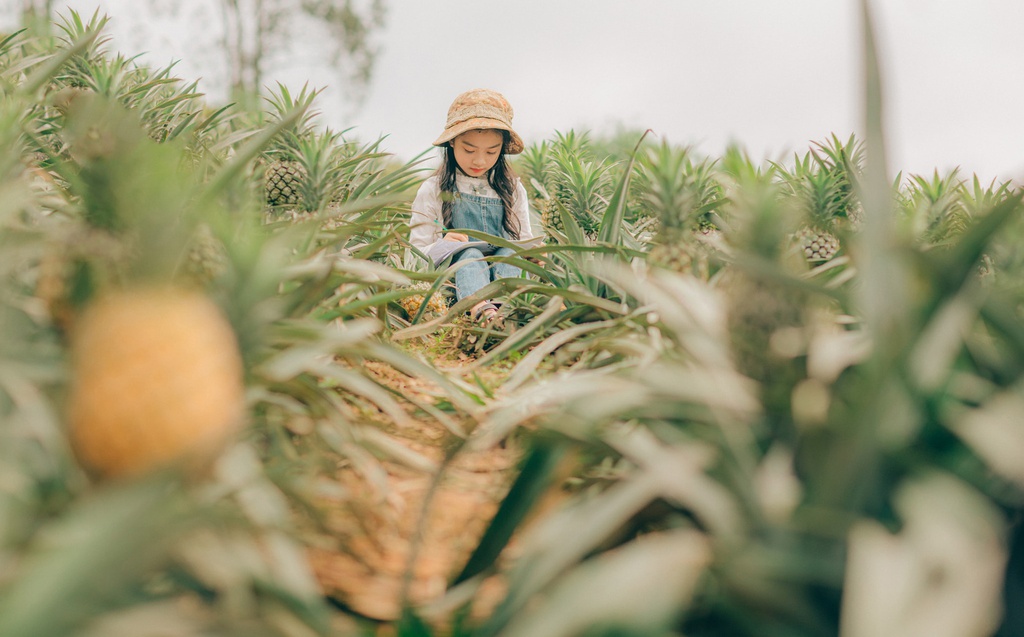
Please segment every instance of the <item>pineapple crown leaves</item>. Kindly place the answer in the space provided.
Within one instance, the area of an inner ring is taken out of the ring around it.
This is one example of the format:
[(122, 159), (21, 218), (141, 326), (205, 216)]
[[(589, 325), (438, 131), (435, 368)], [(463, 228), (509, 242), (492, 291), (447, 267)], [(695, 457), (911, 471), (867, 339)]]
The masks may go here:
[[(1019, 220), (1024, 208), (1022, 202), (1023, 192), (1016, 192), (995, 203), (978, 217), (968, 219), (963, 230), (949, 243), (949, 249), (940, 252), (920, 249), (915, 251), (915, 255), (921, 263), (923, 272), (937, 283), (935, 291), (937, 297), (947, 295), (951, 297), (959, 292), (966, 282), (972, 275), (985, 250), (989, 248), (1005, 228), (1015, 220)], [(935, 307), (944, 299), (935, 297), (929, 304)]]
[[(67, 65), (62, 65), (59, 74), (54, 74), (54, 78), (60, 85), (83, 88), (95, 83), (90, 80), (99, 67), (111, 67), (105, 47), (110, 41), (109, 36), (99, 36), (109, 22), (109, 17), (100, 15), (97, 10), (87, 22), (83, 21), (81, 15), (72, 10), (67, 16), (62, 16), (57, 25), (61, 34), (58, 38), (68, 50), (74, 49), (75, 53), (69, 57)], [(78, 46), (81, 42), (85, 46)]]
[(969, 185), (965, 180), (959, 187), (961, 200), (969, 212), (971, 217), (975, 217), (992, 208), (1013, 195), (1013, 185), (1011, 181), (1007, 181), (997, 184), (995, 178), (987, 186), (983, 186), (978, 176), (974, 174)]
[(588, 234), (597, 234), (600, 219), (606, 208), (612, 184), (611, 164), (604, 162), (589, 161), (574, 153), (558, 148), (554, 155), (554, 164), (552, 173), (553, 195), (559, 206), (573, 216), (579, 226)]
[(556, 131), (552, 149), (554, 153), (568, 154), (583, 158), (592, 158), (590, 135), (588, 131), (578, 132), (572, 129), (568, 131), (564, 132)]
[(272, 91), (270, 95), (264, 98), (271, 108), (264, 114), (269, 122), (280, 122), (292, 113), (299, 112), (300, 116), (283, 129), (283, 133), (268, 149), (269, 155), (282, 160), (296, 160), (299, 152), (299, 142), (315, 134), (314, 122), (320, 113), (313, 109), (314, 102), (323, 90), (311, 88), (306, 83), (294, 97), (285, 84), (278, 82), (276, 91)]
[(813, 226), (825, 230), (831, 230), (838, 220), (850, 218), (854, 207), (858, 205), (856, 196), (857, 180), (862, 170), (863, 158), (863, 147), (853, 136), (844, 144), (834, 133), (828, 142), (814, 142), (814, 147), (802, 156), (794, 155), (793, 168), (788, 170), (784, 165), (773, 162), (773, 166), (788, 195), (792, 196), (808, 222)]
[(532, 187), (531, 197), (547, 198), (552, 190), (551, 172), (552, 154), (552, 143), (546, 140), (529, 145), (514, 161), (518, 172), (527, 179), (523, 180)]
[(695, 163), (689, 148), (673, 146), (664, 141), (644, 154), (640, 161), (640, 174), (644, 184), (641, 204), (646, 208), (649, 215), (658, 218), (662, 228), (689, 229), (721, 204), (721, 187), (715, 176), (715, 160), (703, 159)]
[(836, 171), (820, 169), (815, 152), (809, 151), (802, 160), (796, 159), (792, 173), (780, 167), (779, 173), (783, 180), (785, 189), (794, 199), (794, 203), (801, 211), (802, 216), (814, 227), (829, 229), (838, 217), (845, 216), (846, 204), (843, 197), (848, 189), (842, 175)]
[(798, 210), (785, 196), (786, 192), (777, 177), (778, 167), (771, 164), (765, 169), (755, 165), (739, 149), (729, 149), (722, 159), (723, 174), (729, 176), (725, 185), (727, 197), (721, 208), (721, 215), (716, 218), (716, 222), (723, 231), (730, 246), (768, 262), (777, 262), (785, 258), (787, 249), (791, 246), (791, 238), (799, 223)]
[(199, 185), (195, 175), (182, 166), (180, 149), (175, 145), (156, 145), (148, 138), (137, 114), (97, 93), (75, 102), (68, 115), (67, 128), (71, 153), (80, 168), (71, 183), (72, 192), (80, 194), (84, 220), (88, 226), (128, 242), (129, 263), (124, 264), (116, 278), (150, 278), (165, 279), (173, 276), (194, 233), (200, 209), (192, 199)]
[[(14, 33), (3, 41), (5, 53), (13, 54), (16, 46), (23, 53), (0, 70), (0, 83), (12, 87), (16, 86), (19, 94), (26, 96), (34, 96), (40, 88), (52, 81), (77, 59), (94, 51), (104, 41), (100, 39), (101, 32), (109, 19), (95, 15), (88, 25), (83, 25), (77, 14), (72, 11), (73, 21), (81, 27), (74, 31), (73, 36), (65, 40), (65, 46), (54, 51), (50, 46), (38, 52), (29, 52), (31, 43), (15, 37), (24, 32)], [(10, 93), (15, 91), (4, 91)]]
[(624, 233), (626, 205), (637, 156), (640, 148), (647, 136), (651, 132), (649, 128), (640, 136), (618, 181), (612, 188), (611, 196), (602, 219), (598, 239), (602, 243), (614, 245), (618, 245), (623, 242), (630, 243), (629, 247), (635, 249), (639, 247), (637, 243), (629, 233)]
[(942, 176), (936, 169), (930, 179), (920, 175), (910, 175), (909, 191), (905, 196), (901, 207), (905, 216), (905, 222), (912, 238), (930, 245), (946, 244), (963, 232), (970, 223), (970, 212), (961, 197), (963, 181), (959, 175), (959, 169), (954, 169)]
[[(303, 207), (309, 210), (316, 210), (331, 202), (343, 200), (355, 195), (377, 196), (403, 189), (409, 185), (405, 171), (396, 166), (385, 166), (381, 162), (390, 155), (379, 150), (381, 140), (362, 145), (344, 138), (346, 131), (336, 132), (327, 129), (318, 133), (314, 132), (295, 141), (296, 161), (306, 174), (302, 184)], [(419, 162), (414, 160), (405, 167), (409, 168)]]

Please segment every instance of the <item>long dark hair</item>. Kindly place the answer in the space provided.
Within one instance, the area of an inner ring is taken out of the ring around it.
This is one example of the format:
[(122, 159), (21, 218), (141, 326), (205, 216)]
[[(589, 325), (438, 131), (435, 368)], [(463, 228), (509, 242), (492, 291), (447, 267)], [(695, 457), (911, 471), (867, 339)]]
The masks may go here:
[[(488, 182), (498, 195), (503, 205), (503, 228), (511, 239), (516, 240), (520, 239), (520, 230), (519, 221), (513, 213), (513, 202), (518, 178), (507, 159), (505, 152), (509, 142), (509, 133), (503, 130), (503, 144), (501, 153), (497, 161), (488, 174)], [(449, 228), (451, 224), (452, 209), (454, 202), (460, 195), (456, 185), (456, 174), (459, 169), (454, 153), (453, 140), (444, 146), (442, 162), (436, 172), (438, 177), (442, 203), (442, 220), (445, 228)]]

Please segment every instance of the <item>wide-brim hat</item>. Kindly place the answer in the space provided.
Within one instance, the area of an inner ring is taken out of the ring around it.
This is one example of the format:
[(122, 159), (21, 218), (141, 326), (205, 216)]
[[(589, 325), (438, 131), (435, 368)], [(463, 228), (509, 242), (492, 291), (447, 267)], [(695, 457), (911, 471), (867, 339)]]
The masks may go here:
[(458, 96), (450, 106), (444, 131), (432, 145), (442, 146), (464, 132), (480, 129), (495, 129), (509, 132), (509, 140), (504, 150), (507, 154), (517, 154), (523, 151), (524, 145), (522, 140), (512, 127), (513, 110), (506, 98), (496, 91), (485, 89), (473, 89)]

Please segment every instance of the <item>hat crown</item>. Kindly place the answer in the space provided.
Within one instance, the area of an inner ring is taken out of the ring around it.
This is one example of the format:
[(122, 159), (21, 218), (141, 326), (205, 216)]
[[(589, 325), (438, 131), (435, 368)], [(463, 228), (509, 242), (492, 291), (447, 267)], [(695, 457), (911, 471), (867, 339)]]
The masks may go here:
[(475, 118), (481, 118), (494, 119), (510, 127), (514, 113), (510, 104), (500, 93), (486, 89), (473, 89), (460, 95), (454, 100), (449, 109), (446, 124), (447, 129), (459, 123)]
[(475, 129), (494, 129), (507, 131), (503, 153), (516, 154), (523, 151), (524, 145), (522, 140), (512, 127), (513, 109), (504, 96), (493, 90), (478, 88), (463, 92), (453, 101), (449, 109), (445, 129), (433, 144), (437, 146), (449, 145), (452, 139), (465, 132)]

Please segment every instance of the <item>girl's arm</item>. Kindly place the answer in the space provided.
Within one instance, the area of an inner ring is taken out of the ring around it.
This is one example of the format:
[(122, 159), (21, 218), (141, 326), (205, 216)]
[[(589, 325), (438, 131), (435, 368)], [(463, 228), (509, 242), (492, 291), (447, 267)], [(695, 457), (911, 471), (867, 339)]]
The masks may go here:
[(526, 189), (521, 180), (517, 180), (515, 192), (513, 199), (513, 211), (519, 223), (520, 235), (520, 240), (531, 239), (535, 237), (531, 225), (529, 206), (529, 198)]
[(442, 237), (443, 229), (440, 194), (436, 179), (432, 178), (427, 180), (421, 185), (411, 206), (410, 231), (410, 243), (425, 254)]

